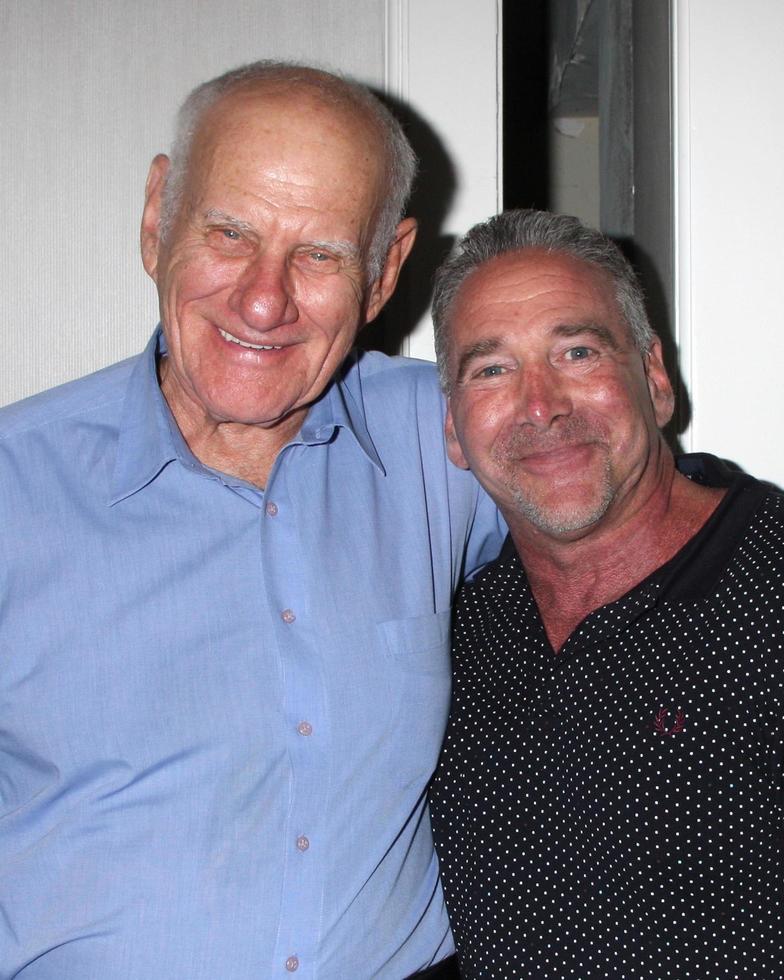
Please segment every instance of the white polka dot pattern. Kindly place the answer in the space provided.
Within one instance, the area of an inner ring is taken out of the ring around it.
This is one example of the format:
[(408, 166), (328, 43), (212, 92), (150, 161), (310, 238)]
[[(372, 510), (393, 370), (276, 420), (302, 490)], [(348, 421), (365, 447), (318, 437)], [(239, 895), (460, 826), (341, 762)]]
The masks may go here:
[(517, 556), (502, 557), (466, 588), (455, 615), (453, 707), (441, 764), (432, 788), (431, 806), (445, 890), (464, 977), (503, 978), (784, 978), (784, 835), (782, 761), (784, 742), (782, 647), (784, 640), (784, 497), (760, 491), (735, 540), (725, 541), (722, 520), (707, 535), (698, 555), (712, 563), (697, 594), (684, 594), (677, 576), (653, 576), (620, 600), (592, 613), (554, 656)]

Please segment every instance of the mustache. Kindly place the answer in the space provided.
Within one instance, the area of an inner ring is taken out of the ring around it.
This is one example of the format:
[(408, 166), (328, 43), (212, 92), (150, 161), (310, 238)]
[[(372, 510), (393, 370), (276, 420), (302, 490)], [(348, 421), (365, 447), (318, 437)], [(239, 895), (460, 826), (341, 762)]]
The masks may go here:
[(503, 457), (525, 457), (567, 448), (588, 442), (598, 441), (601, 435), (596, 427), (581, 417), (571, 416), (542, 431), (528, 425), (518, 426), (508, 432), (496, 445), (496, 452)]

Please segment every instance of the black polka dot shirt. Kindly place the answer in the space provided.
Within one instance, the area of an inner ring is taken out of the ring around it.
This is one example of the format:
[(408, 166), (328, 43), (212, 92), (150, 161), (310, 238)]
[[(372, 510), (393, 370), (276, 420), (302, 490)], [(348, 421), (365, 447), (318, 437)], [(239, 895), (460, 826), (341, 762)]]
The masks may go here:
[[(442, 760), (431, 791), (431, 807), (446, 896), (464, 978), (784, 978), (784, 831), (782, 757), (784, 742), (784, 497), (746, 476), (733, 476), (728, 493), (707, 524), (676, 557), (626, 595), (586, 617), (556, 656), (551, 649), (518, 556), (511, 547), (464, 590), (455, 617), (453, 706)], [(694, 478), (720, 486), (727, 472), (711, 457), (684, 457), (678, 465)]]

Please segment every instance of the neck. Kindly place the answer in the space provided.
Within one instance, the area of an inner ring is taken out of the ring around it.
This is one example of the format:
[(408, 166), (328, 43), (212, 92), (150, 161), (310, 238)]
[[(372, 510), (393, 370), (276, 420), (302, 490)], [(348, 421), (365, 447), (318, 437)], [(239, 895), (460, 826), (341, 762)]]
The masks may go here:
[(269, 475), (280, 450), (299, 431), (300, 419), (295, 426), (272, 430), (238, 423), (217, 423), (208, 428), (202, 427), (189, 431), (178, 418), (178, 425), (191, 451), (205, 465), (222, 473), (237, 477), (262, 489), (266, 487)]
[(674, 556), (702, 527), (723, 496), (723, 491), (700, 486), (677, 473), (672, 457), (668, 452), (653, 486), (637, 500), (633, 509), (619, 520), (609, 512), (596, 526), (575, 534), (569, 539), (547, 534), (510, 516), (509, 520), (512, 537), (525, 569), (553, 650), (559, 650), (575, 628), (588, 614), (623, 595)]
[(216, 421), (200, 406), (179, 396), (179, 389), (167, 385), (167, 375), (161, 372), (161, 389), (182, 435), (191, 451), (202, 464), (227, 475), (237, 477), (262, 489), (267, 485), (269, 475), (279, 452), (298, 432), (307, 414), (307, 407), (303, 407), (271, 426), (265, 426), (228, 421)]

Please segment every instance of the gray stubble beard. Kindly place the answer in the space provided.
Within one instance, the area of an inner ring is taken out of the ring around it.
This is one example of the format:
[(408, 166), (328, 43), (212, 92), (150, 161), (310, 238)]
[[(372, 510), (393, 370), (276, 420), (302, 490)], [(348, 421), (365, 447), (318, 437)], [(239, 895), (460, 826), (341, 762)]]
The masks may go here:
[[(556, 507), (544, 508), (526, 495), (511, 473), (507, 486), (518, 515), (542, 532), (555, 535), (581, 530), (599, 521), (606, 513), (615, 497), (615, 489), (612, 482), (610, 460), (607, 454), (604, 463), (604, 467), (600, 480), (598, 499), (590, 510), (576, 508), (563, 512)], [(593, 441), (596, 434), (580, 417), (573, 417), (559, 431), (557, 437), (530, 438), (519, 431), (496, 453), (497, 462), (508, 465), (522, 448), (534, 448), (540, 451), (554, 450), (574, 442)]]
[(601, 485), (601, 495), (592, 509), (587, 512), (576, 508), (562, 513), (555, 508), (543, 508), (531, 499), (527, 498), (518, 486), (510, 487), (511, 495), (519, 515), (541, 531), (550, 534), (558, 535), (583, 529), (596, 523), (605, 515), (616, 495), (609, 481), (609, 474), (606, 469)]

